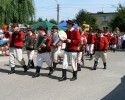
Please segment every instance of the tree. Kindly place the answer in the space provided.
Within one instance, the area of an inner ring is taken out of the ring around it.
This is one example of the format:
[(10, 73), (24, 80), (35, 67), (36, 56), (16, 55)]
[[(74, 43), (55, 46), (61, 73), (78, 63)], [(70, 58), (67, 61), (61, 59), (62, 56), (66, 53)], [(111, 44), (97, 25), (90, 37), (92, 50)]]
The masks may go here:
[(97, 29), (98, 27), (96, 23), (96, 18), (90, 15), (90, 13), (89, 15), (87, 11), (82, 9), (82, 10), (79, 11), (76, 15), (76, 23), (80, 26), (82, 26), (85, 21), (87, 25), (88, 23), (90, 26), (91, 27), (94, 29)]
[(42, 18), (38, 18), (38, 22), (42, 22), (44, 20)]
[(115, 18), (109, 23), (110, 27), (112, 27), (112, 28), (114, 31), (116, 27), (119, 27), (120, 31), (125, 32), (125, 7), (124, 7), (120, 4), (119, 4), (117, 9), (118, 13), (117, 13)]
[(35, 11), (34, 7), (34, 3), (33, 0), (0, 0), (0, 16), (1, 14), (0, 19), (0, 23), (1, 25), (5, 24), (16, 23), (14, 22), (23, 23), (27, 23), (31, 20), (34, 20)]
[(53, 19), (51, 19), (48, 21), (54, 24), (57, 24), (57, 21)]
[(59, 24), (65, 21), (63, 20), (62, 19), (59, 23)]

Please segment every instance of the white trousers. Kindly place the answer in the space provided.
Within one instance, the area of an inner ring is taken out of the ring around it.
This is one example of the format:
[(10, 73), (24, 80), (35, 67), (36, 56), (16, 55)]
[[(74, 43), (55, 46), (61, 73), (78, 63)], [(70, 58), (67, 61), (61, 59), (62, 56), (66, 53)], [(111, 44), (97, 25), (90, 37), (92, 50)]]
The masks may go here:
[(94, 44), (87, 44), (86, 49), (87, 50), (89, 54), (93, 54)]
[(22, 66), (25, 65), (25, 62), (22, 56), (22, 49), (10, 47), (9, 50), (9, 66), (11, 67), (15, 67), (15, 58)]
[(113, 49), (116, 49), (116, 44), (112, 45), (111, 45)]
[(70, 63), (71, 61), (71, 65), (73, 69), (73, 71), (77, 71), (77, 52), (66, 52), (65, 50), (64, 54), (63, 63), (63, 69), (67, 69), (69, 61)]
[(60, 54), (61, 56), (61, 50), (58, 50), (58, 48), (51, 48), (51, 56), (52, 62), (58, 63), (56, 62), (58, 62), (58, 58)]
[(34, 52), (34, 50), (27, 50), (27, 55), (29, 60), (33, 60)]
[(107, 58), (107, 53), (104, 53), (104, 51), (95, 51), (95, 61), (99, 62), (100, 57), (104, 63), (106, 62)]
[(45, 61), (49, 67), (52, 67), (52, 61), (50, 57), (51, 57), (51, 56), (50, 52), (45, 52), (47, 53), (38, 53), (37, 56), (36, 66), (41, 67), (42, 67), (43, 61), (44, 59)]
[(78, 59), (78, 64), (81, 64), (79, 65), (84, 64), (84, 56), (83, 52), (79, 52), (77, 53)]

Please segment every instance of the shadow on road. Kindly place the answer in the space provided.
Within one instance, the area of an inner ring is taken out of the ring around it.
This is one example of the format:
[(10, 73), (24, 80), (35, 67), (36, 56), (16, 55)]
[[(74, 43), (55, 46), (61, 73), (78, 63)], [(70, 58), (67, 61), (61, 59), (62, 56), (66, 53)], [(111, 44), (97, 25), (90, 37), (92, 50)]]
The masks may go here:
[(91, 71), (92, 67), (87, 66), (83, 66), (80, 68), (90, 69)]
[(0, 72), (5, 73), (9, 73), (10, 71), (5, 69), (1, 69), (0, 67)]
[[(22, 66), (16, 65), (15, 69), (15, 73), (14, 74), (20, 75), (24, 75), (33, 76), (35, 73), (36, 69), (34, 69), (34, 72), (30, 71), (30, 69), (26, 72), (25, 73), (23, 68), (20, 67)], [(43, 77), (47, 77), (52, 79), (59, 80), (61, 76), (59, 77), (52, 74), (51, 76), (48, 75), (49, 71), (49, 70), (48, 66), (47, 68), (41, 68), (41, 71), (40, 76)], [(4, 69), (0, 68), (0, 72), (3, 73), (7, 73), (9, 75), (8, 73), (11, 71), (7, 69)], [(56, 71), (60, 71), (62, 74), (61, 70), (62, 72), (62, 68), (56, 68), (55, 72)], [(48, 73), (43, 73), (42, 70), (48, 70)], [(67, 68), (67, 72), (73, 73), (72, 72), (72, 70), (68, 69)], [(7, 64), (4, 66), (9, 66)], [(19, 69), (20, 68), (22, 69)], [(68, 78), (67, 77), (67, 79), (68, 79)]]
[(107, 95), (103, 98), (100, 100), (125, 100), (125, 74), (121, 79), (121, 83), (113, 90)]

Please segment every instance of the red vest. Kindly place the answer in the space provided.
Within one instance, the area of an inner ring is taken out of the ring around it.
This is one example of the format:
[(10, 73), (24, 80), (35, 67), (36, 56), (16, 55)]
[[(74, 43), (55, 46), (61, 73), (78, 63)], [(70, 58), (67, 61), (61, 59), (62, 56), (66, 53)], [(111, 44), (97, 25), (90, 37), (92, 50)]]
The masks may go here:
[(71, 43), (67, 43), (69, 42), (67, 40), (63, 41), (67, 44), (66, 45), (65, 51), (73, 52), (78, 51), (78, 47), (80, 42), (81, 42), (81, 36), (78, 30), (76, 29), (72, 30), (74, 31), (70, 31), (66, 30), (67, 38), (68, 39), (72, 40), (71, 41)]
[(104, 51), (108, 49), (108, 41), (107, 37), (103, 36), (104, 37), (100, 37), (100, 40), (96, 34), (96, 37), (94, 45), (94, 50), (97, 51)]
[(117, 44), (118, 40), (117, 37), (112, 37), (110, 40), (111, 45), (116, 44)]
[[(9, 43), (11, 47), (22, 48), (23, 44), (23, 40), (25, 36), (23, 31), (20, 31), (16, 34), (12, 34), (14, 33), (10, 34)], [(13, 42), (13, 43), (12, 44), (12, 42)]]
[(106, 36), (109, 42), (111, 38), (111, 37), (110, 33), (103, 35)]
[(87, 44), (94, 44), (95, 42), (95, 34), (91, 33), (93, 34), (88, 34), (87, 39)]

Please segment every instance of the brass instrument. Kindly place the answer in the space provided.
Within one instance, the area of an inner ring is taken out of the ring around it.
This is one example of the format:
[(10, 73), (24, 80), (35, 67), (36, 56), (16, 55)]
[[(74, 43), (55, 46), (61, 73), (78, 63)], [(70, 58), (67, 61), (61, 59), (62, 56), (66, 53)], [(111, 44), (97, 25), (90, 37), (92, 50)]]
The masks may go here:
[(78, 47), (78, 50), (81, 50), (83, 46), (85, 39), (83, 38), (81, 38), (81, 41)]

